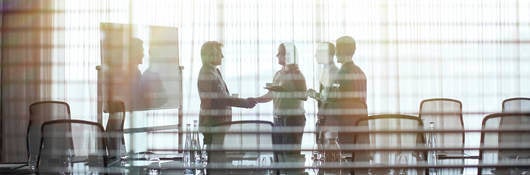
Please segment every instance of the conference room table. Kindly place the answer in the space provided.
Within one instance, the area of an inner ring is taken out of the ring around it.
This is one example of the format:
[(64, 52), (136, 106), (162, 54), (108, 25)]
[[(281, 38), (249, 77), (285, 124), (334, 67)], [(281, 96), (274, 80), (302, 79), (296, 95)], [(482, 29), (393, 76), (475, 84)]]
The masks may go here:
[[(358, 161), (353, 162), (346, 159), (340, 162), (324, 162), (315, 160), (311, 151), (303, 151), (302, 153), (306, 159), (304, 162), (288, 162), (276, 163), (268, 161), (265, 164), (261, 159), (241, 161), (236, 161), (221, 163), (212, 163), (208, 164), (209, 170), (233, 170), (235, 174), (275, 174), (276, 171), (282, 169), (304, 169), (307, 175), (318, 174), (319, 171), (338, 170), (349, 171), (349, 169), (365, 169), (370, 171), (375, 174), (399, 174), (400, 170), (407, 169), (423, 169), (427, 172), (429, 168), (435, 167), (440, 169), (447, 168), (477, 168), (481, 167), (485, 168), (494, 167), (515, 167), (519, 166), (523, 167), (530, 164), (530, 159), (512, 160), (500, 161), (493, 164), (480, 163), (450, 164), (442, 164), (434, 165), (426, 161), (418, 161), (413, 164), (407, 163), (380, 164), (371, 162)], [(170, 155), (162, 154), (151, 154), (147, 156), (144, 154), (139, 154), (133, 158), (130, 158), (118, 161), (111, 162), (108, 167), (104, 168), (100, 167), (88, 167), (85, 162), (81, 161), (74, 162), (73, 167), (67, 170), (63, 169), (54, 172), (63, 172), (66, 174), (102, 174), (106, 173), (113, 174), (149, 175), (170, 174), (184, 174), (185, 169), (190, 169), (190, 166), (185, 164), (182, 159), (182, 154), (174, 154)], [(22, 163), (2, 163), (0, 166), (0, 174), (35, 174), (30, 168)], [(205, 169), (204, 164), (191, 167), (191, 169)], [(11, 166), (12, 169), (6, 168)], [(528, 171), (524, 169), (520, 171)], [(491, 174), (495, 173), (494, 170)]]
[[(342, 161), (338, 162), (324, 162), (318, 158), (321, 153), (316, 147), (314, 143), (302, 145), (302, 154), (304, 158), (303, 162), (285, 162), (277, 163), (271, 160), (263, 160), (263, 156), (248, 156), (252, 158), (243, 160), (219, 163), (209, 163), (207, 166), (209, 170), (233, 170), (236, 172), (247, 172), (243, 174), (275, 174), (276, 170), (295, 169), (303, 169), (308, 175), (317, 174), (321, 171), (331, 171), (340, 169), (348, 171), (348, 169), (364, 169), (373, 172), (380, 172), (373, 174), (390, 173), (396, 173), (404, 169), (422, 169), (426, 171), (430, 168), (444, 169), (457, 168), (474, 169), (471, 171), (465, 171), (464, 174), (469, 174), (469, 172), (476, 172), (477, 168), (482, 168), (509, 167), (515, 170), (522, 167), (521, 171), (528, 171), (524, 168), (530, 166), (530, 158), (526, 157), (520, 157), (519, 160), (500, 160), (494, 163), (482, 163), (478, 161), (478, 149), (497, 149), (494, 147), (474, 147), (456, 146), (450, 150), (461, 149), (475, 153), (472, 154), (443, 154), (443, 150), (438, 152), (438, 159), (466, 159), (465, 163), (453, 164), (434, 164), (424, 159), (415, 162), (397, 163), (379, 163), (372, 161), (355, 161), (351, 160), (351, 154), (344, 154)], [(62, 169), (54, 172), (62, 172), (73, 174), (100, 174), (104, 173), (133, 174), (150, 174), (154, 175), (163, 174), (184, 174), (185, 170), (190, 168), (190, 166), (184, 163), (182, 153), (160, 154), (135, 153), (118, 161), (109, 162), (108, 167), (91, 167), (81, 160), (76, 160), (72, 168), (66, 170)], [(24, 165), (24, 163), (0, 163), (0, 174), (34, 174), (29, 167)], [(378, 148), (362, 147), (362, 145), (349, 145), (353, 147), (343, 147), (343, 149), (351, 151), (373, 151), (389, 149), (397, 145), (388, 145), (390, 148)], [(429, 149), (423, 145), (417, 145), (410, 148), (399, 147), (400, 151), (426, 151)], [(204, 169), (205, 165), (202, 164), (191, 167), (192, 169)], [(473, 161), (466, 161), (470, 159)]]

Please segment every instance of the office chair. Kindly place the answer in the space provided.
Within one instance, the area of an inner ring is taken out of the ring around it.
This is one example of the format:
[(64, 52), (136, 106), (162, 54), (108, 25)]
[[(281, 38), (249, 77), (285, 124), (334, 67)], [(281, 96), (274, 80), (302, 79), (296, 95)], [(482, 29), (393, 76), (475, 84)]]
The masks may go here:
[(49, 121), (53, 120), (66, 119), (70, 119), (70, 108), (68, 103), (60, 101), (40, 101), (32, 103), (29, 107), (29, 123), (27, 128), (26, 143), (28, 158), (28, 164), (32, 167), (36, 167), (37, 158), (39, 154), (39, 148), (41, 136), (41, 127), (43, 123)]
[[(434, 129), (449, 130), (464, 130), (464, 127), (462, 111), (462, 104), (459, 100), (444, 98), (434, 98), (430, 99), (421, 100), (419, 112), (419, 118), (423, 121), (425, 129), (429, 127), (431, 122), (432, 122)], [(460, 147), (464, 146), (465, 140), (465, 131), (455, 133), (435, 133), (435, 135), (437, 146), (444, 147)], [(463, 164), (465, 155), (463, 148), (462, 150), (451, 150), (437, 151), (438, 158), (438, 162), (442, 164)], [(446, 174), (450, 175), (455, 174), (463, 174), (463, 168), (445, 168), (438, 170), (438, 175), (442, 174)]]

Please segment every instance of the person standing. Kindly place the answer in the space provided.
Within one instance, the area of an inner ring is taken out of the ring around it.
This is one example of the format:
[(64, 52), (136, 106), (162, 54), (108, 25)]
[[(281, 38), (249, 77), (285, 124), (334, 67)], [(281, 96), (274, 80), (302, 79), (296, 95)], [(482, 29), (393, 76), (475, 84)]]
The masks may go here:
[(360, 67), (355, 64), (353, 60), (353, 56), (356, 50), (356, 45), (355, 41), (352, 37), (348, 36), (344, 36), (337, 39), (336, 42), (337, 47), (336, 52), (337, 62), (342, 64), (338, 72), (336, 83), (338, 84), (338, 91), (340, 94), (340, 98), (335, 98), (342, 103), (346, 105), (350, 104), (356, 101), (366, 103), (367, 85), (367, 80), (365, 74)]
[[(217, 66), (220, 66), (224, 57), (222, 53), (222, 43), (215, 41), (208, 41), (201, 46), (201, 56), (202, 66), (199, 73), (197, 85), (201, 102), (200, 106), (199, 123), (200, 128), (206, 129), (217, 124), (232, 121), (232, 114), (231, 107), (253, 108), (256, 104), (254, 100), (240, 98), (231, 96), (224, 80)], [(211, 144), (211, 135), (207, 133), (203, 133), (203, 144)]]
[[(330, 100), (335, 102), (329, 108), (336, 111), (338, 120), (337, 124), (338, 126), (347, 127), (355, 126), (358, 119), (367, 116), (366, 98), (367, 90), (367, 80), (365, 75), (361, 68), (356, 65), (353, 60), (353, 56), (356, 50), (356, 44), (354, 39), (349, 36), (342, 36), (336, 40), (336, 55), (338, 63), (342, 64), (337, 74), (335, 82), (335, 86), (330, 96)], [(353, 136), (347, 133), (339, 131), (339, 143), (353, 144)]]
[[(276, 145), (284, 146), (290, 151), (277, 152), (276, 155), (279, 162), (299, 162), (303, 161), (301, 154), (301, 145), (303, 133), (303, 129), (306, 121), (303, 103), (306, 99), (306, 92), (307, 88), (305, 79), (298, 66), (297, 61), (297, 54), (295, 45), (291, 43), (281, 43), (278, 48), (278, 52), (276, 56), (278, 59), (278, 64), (283, 67), (275, 73), (272, 85), (267, 87), (268, 93), (255, 99), (257, 102), (262, 103), (273, 101), (273, 114), (275, 131), (287, 131), (281, 133), (273, 134), (273, 144)], [(288, 174), (299, 174), (303, 173), (303, 170), (288, 170)]]
[(328, 97), (335, 81), (338, 69), (334, 62), (335, 50), (335, 45), (329, 42), (322, 42), (324, 43), (319, 43), (316, 55), (317, 62), (320, 64), (319, 83), (319, 91), (317, 92), (313, 89), (308, 89), (308, 96), (315, 99), (318, 103), (318, 114), (317, 112), (318, 119), (316, 123), (317, 134), (315, 139), (318, 144), (323, 144), (325, 138), (323, 138), (324, 134), (327, 131), (323, 128), (326, 126), (326, 120), (328, 120), (328, 125), (335, 123), (333, 118), (330, 118), (326, 112), (330, 112), (327, 108), (332, 101), (329, 101)]

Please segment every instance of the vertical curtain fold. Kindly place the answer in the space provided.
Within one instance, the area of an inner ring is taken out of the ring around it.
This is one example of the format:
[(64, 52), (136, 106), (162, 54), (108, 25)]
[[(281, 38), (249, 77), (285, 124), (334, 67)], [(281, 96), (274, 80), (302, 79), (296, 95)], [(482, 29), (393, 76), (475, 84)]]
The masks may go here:
[(53, 44), (53, 27), (52, 23), (54, 10), (49, 8), (50, 0), (37, 1), (25, 0), (3, 0), (2, 17), (2, 60), (1, 77), (2, 123), (2, 150), (1, 161), (26, 161), (26, 129), (28, 122), (28, 106), (33, 102), (38, 100), (50, 98), (50, 91), (53, 84), (51, 73), (52, 64), (51, 53), (55, 47)]
[[(483, 113), (499, 111), (501, 99), (517, 96), (530, 96), (529, 84), (530, 70), (529, 48), (530, 18), (526, 13), (530, 6), (529, 1), (511, 0), (473, 1), (448, 0), (442, 2), (434, 0), (379, 1), (345, 0), (289, 0), (254, 1), (248, 0), (233, 1), (229, 0), (204, 1), (174, 0), (39, 0), (2, 0), (2, 7), (1, 114), (2, 160), (25, 160), (25, 127), (27, 123), (27, 107), (33, 101), (52, 98), (68, 101), (71, 105), (73, 119), (96, 120), (96, 102), (97, 73), (94, 67), (100, 64), (99, 35), (101, 22), (126, 23), (177, 27), (179, 32), (180, 62), (184, 68), (184, 104), (185, 124), (198, 117), (199, 103), (196, 85), (197, 76), (200, 65), (200, 46), (207, 40), (218, 40), (224, 43), (225, 58), (221, 68), (231, 92), (239, 93), (241, 97), (257, 96), (267, 92), (261, 87), (272, 80), (272, 72), (279, 69), (275, 56), (277, 47), (280, 43), (294, 41), (300, 53), (300, 66), (310, 88), (317, 88), (314, 53), (315, 43), (322, 41), (333, 41), (340, 36), (349, 35), (357, 40), (357, 50), (354, 56), (355, 63), (364, 70), (368, 79), (368, 96), (367, 100), (369, 113), (416, 113), (420, 100), (425, 98), (444, 97), (459, 99), (463, 102), (464, 113), (470, 113), (467, 123), (480, 123)], [(236, 114), (245, 113), (263, 120), (271, 120), (272, 104), (260, 104), (257, 108), (250, 110), (235, 110)], [(314, 113), (314, 101), (308, 100), (305, 106), (307, 112)], [(165, 123), (156, 119), (146, 121), (153, 123)]]

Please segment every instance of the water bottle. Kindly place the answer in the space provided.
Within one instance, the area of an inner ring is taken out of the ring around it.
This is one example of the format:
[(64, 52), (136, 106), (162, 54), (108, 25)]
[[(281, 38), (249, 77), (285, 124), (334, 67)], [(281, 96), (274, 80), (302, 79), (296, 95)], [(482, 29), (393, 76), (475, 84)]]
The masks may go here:
[[(435, 126), (434, 122), (429, 122), (429, 128), (428, 128), (430, 132), (428, 134), (427, 147), (431, 149), (428, 152), (427, 160), (430, 165), (432, 166), (436, 166), (437, 164), (437, 151), (433, 149), (437, 148), (436, 147), (436, 134), (434, 133), (435, 127)], [(436, 175), (437, 173), (437, 169), (435, 168), (429, 168), (429, 174), (432, 175)]]
[[(338, 142), (338, 133), (336, 132), (327, 132), (325, 135), (325, 140), (326, 138), (325, 145), (325, 152), (324, 159), (327, 164), (332, 163), (335, 165), (339, 165), (342, 161), (341, 154), (341, 150), (340, 146)], [(341, 175), (342, 173), (341, 169), (339, 169), (333, 168), (335, 169), (330, 169), (325, 171), (325, 174), (330, 174)]]
[(36, 171), (37, 157), (34, 155), (33, 154), (29, 154), (28, 163), (29, 168), (33, 171), (32, 172)]
[(206, 169), (206, 168), (208, 161), (207, 144), (203, 144), (203, 147), (201, 153), (202, 166), (205, 167), (202, 170), (202, 174), (207, 174)]
[(183, 153), (184, 153), (183, 157), (185, 169), (184, 171), (184, 175), (195, 175), (194, 169), (192, 167), (192, 136), (190, 128), (190, 124), (187, 124), (186, 127), (185, 142), (184, 149)]
[(67, 149), (66, 152), (66, 158), (64, 162), (64, 164), (66, 168), (66, 170), (62, 173), (65, 174), (69, 174), (73, 173), (73, 163), (74, 151), (71, 149)]
[(201, 154), (201, 148), (199, 138), (199, 136), (197, 124), (198, 123), (196, 119), (192, 122), (194, 123), (193, 128), (191, 146), (192, 146), (191, 151), (192, 149), (192, 160), (193, 158), (192, 164), (197, 167), (195, 170), (195, 174), (198, 175), (202, 174), (198, 166), (202, 165)]

